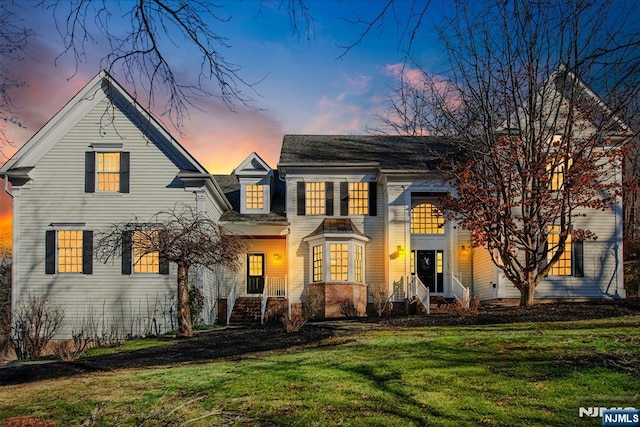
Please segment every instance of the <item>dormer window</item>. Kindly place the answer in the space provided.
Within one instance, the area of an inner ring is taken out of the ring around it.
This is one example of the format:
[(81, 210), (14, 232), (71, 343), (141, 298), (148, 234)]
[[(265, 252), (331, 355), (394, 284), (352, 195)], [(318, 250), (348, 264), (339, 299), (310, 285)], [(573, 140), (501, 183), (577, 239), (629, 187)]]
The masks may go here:
[(271, 209), (271, 199), (275, 190), (274, 171), (255, 153), (253, 153), (243, 161), (234, 172), (238, 179), (240, 186), (240, 214), (268, 214)]
[(254, 209), (262, 210), (264, 207), (264, 185), (258, 184), (247, 184), (245, 188), (246, 208), (251, 210)]

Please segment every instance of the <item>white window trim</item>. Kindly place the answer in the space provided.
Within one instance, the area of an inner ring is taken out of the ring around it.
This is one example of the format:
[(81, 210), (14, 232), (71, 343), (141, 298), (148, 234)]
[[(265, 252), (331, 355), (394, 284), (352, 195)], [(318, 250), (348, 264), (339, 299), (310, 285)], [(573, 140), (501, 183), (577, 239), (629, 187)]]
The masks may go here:
[[(321, 235), (313, 239), (308, 240), (309, 249), (310, 283), (353, 283), (366, 284), (366, 248), (365, 246), (366, 240), (356, 235), (346, 236), (340, 233), (340, 237)], [(330, 269), (331, 265), (330, 252), (330, 244), (348, 244), (348, 257), (347, 262), (348, 270), (347, 280), (334, 280), (330, 279)], [(322, 278), (319, 282), (314, 282), (313, 255), (313, 246), (322, 246), (323, 255)], [(362, 281), (356, 281), (355, 264), (355, 247), (358, 246), (362, 248)]]

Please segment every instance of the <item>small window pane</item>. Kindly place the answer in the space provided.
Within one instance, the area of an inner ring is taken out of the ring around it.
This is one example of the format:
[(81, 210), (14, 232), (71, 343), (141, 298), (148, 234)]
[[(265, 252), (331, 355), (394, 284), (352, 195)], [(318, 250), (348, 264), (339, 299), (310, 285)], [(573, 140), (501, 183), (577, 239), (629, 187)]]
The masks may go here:
[(363, 282), (363, 247), (355, 245), (355, 252), (354, 256), (355, 256), (354, 262), (355, 266), (355, 282)]
[[(569, 234), (565, 243), (564, 251), (556, 263), (551, 268), (548, 275), (555, 276), (572, 276), (572, 263), (571, 254), (572, 250), (571, 239), (571, 234)], [(549, 250), (547, 254), (547, 260), (550, 261), (557, 251), (560, 239), (560, 226), (548, 226), (548, 244)]]
[(349, 215), (368, 215), (369, 189), (369, 183), (365, 182), (348, 182), (349, 194)]
[(325, 182), (309, 182), (305, 184), (305, 195), (306, 199), (305, 204), (305, 211), (306, 215), (325, 215)]
[(330, 244), (330, 280), (343, 281), (348, 281), (348, 244), (344, 244)]
[(249, 276), (263, 276), (263, 261), (264, 257), (261, 255), (249, 255)]
[(313, 282), (321, 282), (323, 279), (323, 245), (318, 245), (313, 247)]
[(134, 273), (159, 273), (159, 253), (156, 251), (151, 251), (155, 245), (157, 237), (157, 231), (138, 231), (140, 230), (134, 232), (133, 252)]
[(107, 153), (99, 152), (96, 157), (97, 165), (96, 169), (97, 173), (98, 191), (109, 192), (118, 192), (120, 189), (120, 153)]
[(58, 273), (82, 273), (83, 249), (83, 232), (79, 230), (61, 230), (57, 232)]
[(416, 234), (444, 234), (444, 217), (441, 211), (433, 205), (429, 203), (420, 203), (413, 207), (411, 211), (411, 233)]
[(245, 187), (246, 197), (246, 209), (264, 209), (264, 186), (256, 184), (257, 185), (249, 184)]

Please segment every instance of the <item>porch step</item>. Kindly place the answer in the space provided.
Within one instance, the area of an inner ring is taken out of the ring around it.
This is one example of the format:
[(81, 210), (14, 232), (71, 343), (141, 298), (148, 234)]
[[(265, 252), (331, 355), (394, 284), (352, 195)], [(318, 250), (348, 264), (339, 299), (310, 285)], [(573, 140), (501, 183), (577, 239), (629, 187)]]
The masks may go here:
[(230, 318), (230, 324), (251, 324), (260, 323), (261, 307), (261, 297), (240, 297), (236, 299)]

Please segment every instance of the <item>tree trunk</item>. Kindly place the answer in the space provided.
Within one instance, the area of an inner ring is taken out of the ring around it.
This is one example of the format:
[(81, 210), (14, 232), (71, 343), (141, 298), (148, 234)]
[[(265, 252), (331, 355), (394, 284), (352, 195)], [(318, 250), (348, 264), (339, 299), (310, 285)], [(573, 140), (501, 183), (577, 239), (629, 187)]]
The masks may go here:
[(535, 284), (530, 283), (525, 285), (523, 289), (521, 289), (521, 293), (520, 306), (523, 307), (528, 307), (534, 305)]
[(188, 266), (178, 263), (177, 281), (178, 285), (178, 307), (177, 311), (178, 317), (178, 331), (177, 336), (182, 337), (189, 337), (193, 336), (192, 324), (191, 321), (188, 282)]

